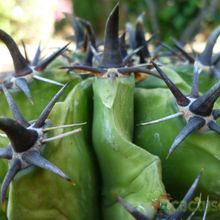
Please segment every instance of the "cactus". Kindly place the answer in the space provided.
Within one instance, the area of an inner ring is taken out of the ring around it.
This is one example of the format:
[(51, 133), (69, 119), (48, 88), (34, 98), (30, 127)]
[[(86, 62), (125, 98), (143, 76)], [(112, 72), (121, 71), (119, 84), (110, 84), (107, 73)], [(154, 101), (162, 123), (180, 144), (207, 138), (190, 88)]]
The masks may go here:
[[(162, 42), (152, 51), (148, 46), (154, 40), (154, 35), (146, 41), (144, 34), (144, 13), (138, 16), (134, 31), (131, 24), (127, 25), (127, 31), (119, 35), (119, 2), (111, 12), (106, 22), (103, 45), (99, 45), (91, 23), (75, 16), (67, 16), (71, 21), (75, 32), (76, 50), (67, 52), (69, 43), (45, 59), (41, 59), (39, 46), (32, 61), (30, 61), (26, 52), (24, 57), (12, 37), (0, 29), (0, 39), (9, 49), (14, 65), (14, 71), (1, 81), (0, 90), (1, 107), (0, 128), (4, 133), (0, 133), (1, 143), (0, 158), (9, 159), (8, 168), (6, 161), (0, 160), (2, 170), (0, 174), (1, 192), (1, 201), (5, 208), (0, 213), (0, 219), (19, 220), (38, 220), (42, 219), (115, 220), (182, 219), (186, 218), (219, 219), (219, 213), (217, 209), (210, 213), (209, 209), (219, 197), (219, 138), (220, 128), (217, 122), (220, 115), (218, 98), (220, 94), (220, 85), (218, 80), (219, 64), (219, 55), (213, 55), (213, 48), (219, 33), (219, 26), (212, 33), (203, 52), (195, 57), (184, 49), (178, 41), (174, 40), (175, 49)], [(202, 196), (207, 198), (206, 205), (199, 211)], [(180, 202), (177, 207), (173, 204), (169, 194)], [(192, 211), (187, 205), (191, 201), (196, 205)], [(196, 203), (194, 196), (203, 193)], [(160, 48), (170, 50), (165, 53)]]

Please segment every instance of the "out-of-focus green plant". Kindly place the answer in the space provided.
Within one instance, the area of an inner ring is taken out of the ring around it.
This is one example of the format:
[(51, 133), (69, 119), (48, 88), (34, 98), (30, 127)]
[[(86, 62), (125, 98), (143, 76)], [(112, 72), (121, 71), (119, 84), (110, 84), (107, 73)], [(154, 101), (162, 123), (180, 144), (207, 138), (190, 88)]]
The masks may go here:
[(105, 23), (105, 19), (108, 13), (108, 9), (113, 7), (116, 4), (117, 0), (93, 0), (91, 4), (91, 1), (72, 0), (73, 4), (73, 10), (75, 15), (83, 18), (90, 21), (93, 25), (96, 32), (101, 33)]
[(190, 22), (193, 17), (195, 17), (199, 11), (199, 6), (201, 1), (193, 0), (187, 1), (177, 0), (173, 0), (171, 1), (159, 1), (159, 7), (161, 8), (157, 13), (159, 20), (161, 32), (162, 36), (163, 34), (164, 36), (170, 24), (172, 28), (168, 29), (169, 33), (169, 35), (179, 37), (182, 35), (183, 31)]
[[(186, 41), (190, 40), (200, 31), (202, 27), (209, 25), (208, 30), (219, 23), (219, 16), (216, 10), (220, 8), (220, 3), (216, 0), (169, 0), (145, 0), (136, 2), (135, 0), (131, 0), (127, 2), (128, 6), (127, 8), (129, 16), (131, 15), (136, 16), (142, 11), (146, 11), (145, 25), (147, 31), (154, 32), (158, 31), (154, 29), (154, 22), (157, 22), (162, 38), (166, 40), (173, 36), (182, 40), (182, 41)], [(152, 10), (155, 10), (155, 18), (152, 17)]]
[[(124, 13), (121, 13), (121, 20), (124, 25), (124, 20), (128, 21), (129, 20), (133, 23), (137, 16), (141, 11), (146, 13), (145, 21), (146, 31), (152, 32), (156, 32), (153, 22), (157, 22), (160, 32), (162, 39), (168, 40), (170, 37), (174, 36), (183, 40), (191, 40), (195, 34), (199, 32), (201, 27), (205, 24), (209, 24), (209, 28), (218, 25), (220, 18), (217, 12), (216, 14), (218, 8), (220, 8), (220, 3), (216, 0), (210, 1), (212, 0), (142, 0), (138, 1), (134, 0), (124, 0), (121, 3), (121, 9)], [(95, 30), (98, 31), (104, 27), (103, 19), (107, 13), (105, 8), (109, 8), (113, 6), (116, 1), (110, 0), (93, 0), (93, 3), (91, 4), (87, 1), (73, 0), (74, 4), (73, 5), (75, 13), (78, 16), (83, 17), (91, 21), (94, 25)], [(155, 10), (155, 18), (152, 18), (152, 5)], [(152, 19), (157, 20), (152, 22)]]

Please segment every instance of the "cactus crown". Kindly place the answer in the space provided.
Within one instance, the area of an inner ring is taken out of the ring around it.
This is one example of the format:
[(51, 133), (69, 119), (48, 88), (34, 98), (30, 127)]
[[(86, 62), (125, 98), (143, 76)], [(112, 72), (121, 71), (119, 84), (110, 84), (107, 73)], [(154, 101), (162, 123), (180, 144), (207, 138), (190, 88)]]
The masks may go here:
[[(138, 44), (136, 49), (130, 54), (124, 57), (123, 58), (123, 54), (126, 54), (125, 48), (123, 45), (125, 43), (123, 39), (125, 36), (124, 34), (120, 39), (118, 35), (119, 27), (119, 4), (116, 4), (109, 16), (106, 23), (104, 41), (104, 49), (103, 53), (102, 58), (98, 54), (95, 47), (93, 42), (92, 47), (92, 51), (95, 58), (98, 64), (98, 67), (90, 66), (91, 62), (85, 62), (84, 62), (70, 66), (61, 67), (62, 69), (75, 70), (85, 71), (92, 74), (99, 75), (97, 76), (111, 77), (126, 75), (133, 73), (136, 75), (140, 74), (140, 73), (152, 75), (156, 77), (161, 78), (158, 75), (146, 68), (134, 65), (130, 66), (126, 66), (130, 61), (131, 57), (141, 51), (146, 47), (146, 41), (142, 39), (140, 43), (139, 34), (143, 32), (143, 30), (139, 31), (137, 35), (138, 40)], [(91, 50), (89, 50), (91, 55)], [(91, 56), (90, 60), (91, 61)]]

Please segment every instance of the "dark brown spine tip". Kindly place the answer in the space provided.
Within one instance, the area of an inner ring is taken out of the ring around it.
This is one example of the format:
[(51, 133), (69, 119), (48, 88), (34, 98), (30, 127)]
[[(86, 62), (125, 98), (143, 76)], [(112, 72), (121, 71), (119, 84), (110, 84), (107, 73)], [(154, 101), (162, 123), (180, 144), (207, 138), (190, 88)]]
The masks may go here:
[(189, 62), (190, 63), (194, 63), (195, 61), (194, 57), (191, 56), (183, 47), (180, 42), (175, 39), (172, 39), (173, 42), (175, 46), (181, 53)]
[(38, 63), (40, 59), (41, 51), (41, 42), (39, 42), (36, 52), (33, 59), (31, 63), (32, 66), (36, 66)]
[(90, 46), (91, 49), (94, 57), (94, 60), (98, 63), (96, 64), (101, 65), (102, 59), (101, 55), (100, 55), (96, 49), (94, 47)]
[(134, 73), (136, 78), (136, 76), (140, 76), (139, 74), (151, 75), (157, 78), (161, 79), (160, 75), (157, 74), (150, 70), (144, 68), (136, 67), (121, 67), (123, 68), (118, 68), (118, 72), (122, 74), (129, 74)]
[(20, 112), (15, 102), (5, 86), (3, 85), (2, 84), (2, 89), (6, 98), (7, 101), (10, 109), (16, 121), (20, 124), (25, 127), (28, 127), (29, 125), (29, 124), (24, 118)]
[(212, 65), (215, 65), (213, 66), (217, 65), (217, 67), (219, 63), (220, 65), (220, 52), (219, 52), (213, 56), (212, 59)]
[(206, 46), (204, 50), (198, 57), (199, 62), (203, 64), (204, 65), (211, 66), (212, 64), (212, 59), (213, 49), (217, 40), (218, 36), (219, 38), (220, 32), (220, 26), (218, 26), (210, 35), (207, 42)]
[(133, 25), (129, 22), (127, 22), (125, 27), (126, 29), (127, 34), (128, 32), (128, 44), (129, 48), (134, 49), (135, 49), (136, 44), (135, 39), (135, 31)]
[(83, 71), (84, 74), (86, 72), (91, 73), (98, 74), (102, 74), (106, 72), (106, 70), (102, 68), (98, 68), (89, 66), (81, 65), (75, 65), (71, 66), (66, 66), (60, 67), (60, 69), (64, 69), (73, 70)]
[(120, 49), (122, 58), (123, 58), (123, 62), (124, 62), (124, 58), (126, 58), (128, 54), (127, 53), (127, 48), (126, 41), (125, 36), (126, 38), (126, 32), (123, 32), (123, 33), (119, 38)]
[(83, 25), (86, 29), (87, 33), (89, 37), (89, 41), (90, 41), (92, 46), (95, 48), (96, 48), (96, 38), (94, 30), (90, 22), (86, 20), (80, 18), (79, 20)]
[(85, 36), (85, 34), (81, 24), (77, 18), (73, 16), (69, 15), (67, 15), (67, 19), (68, 17), (70, 21), (71, 19), (71, 22), (74, 32), (76, 47), (78, 50), (82, 49), (82, 45), (84, 44)]
[(62, 171), (56, 166), (47, 160), (43, 157), (42, 157), (38, 151), (31, 151), (27, 152), (22, 155), (22, 159), (26, 162), (32, 165), (34, 165), (41, 168), (45, 169), (61, 177), (70, 182), (70, 178)]
[(119, 2), (114, 8), (110, 14), (106, 23), (105, 33), (104, 42), (104, 48), (103, 59), (101, 65), (102, 67), (109, 68), (114, 68), (122, 66), (122, 60), (120, 48), (118, 35), (119, 25)]
[(141, 47), (139, 46), (144, 46), (138, 53), (138, 54), (140, 57), (140, 62), (143, 63), (145, 62), (145, 58), (146, 58), (150, 57), (150, 53), (149, 52), (147, 43), (145, 39), (144, 26), (143, 21), (145, 13), (142, 13), (142, 14), (138, 16), (136, 24), (135, 37), (136, 44), (136, 48)]
[(214, 104), (217, 99), (220, 95), (220, 82), (219, 80), (216, 84), (211, 87), (209, 91), (208, 91), (202, 96), (198, 98), (191, 104), (189, 108), (193, 113), (204, 116), (209, 116), (212, 112)]
[(220, 67), (215, 66), (211, 66), (213, 67), (210, 67), (210, 70), (213, 75), (214, 75), (217, 80), (220, 80)]
[(17, 159), (15, 159), (11, 161), (9, 169), (3, 181), (1, 188), (1, 201), (3, 204), (6, 198), (6, 195), (8, 187), (10, 183), (21, 168), (21, 162)]
[(29, 67), (28, 63), (19, 50), (17, 45), (13, 39), (4, 31), (0, 29), (0, 40), (2, 40), (7, 47), (10, 53), (13, 60), (15, 71), (15, 76), (23, 76), (31, 73), (32, 71), (33, 70)]
[(24, 41), (23, 40), (21, 41), (24, 51), (25, 57), (27, 64), (30, 64), (30, 60), (29, 60), (27, 51), (26, 46)]
[(142, 50), (144, 46), (141, 46), (137, 48), (130, 53), (126, 56), (124, 57), (123, 55), (123, 64), (126, 65), (130, 63), (128, 62), (132, 62), (132, 57)]
[(44, 70), (52, 61), (65, 51), (68, 46), (71, 42), (70, 42), (63, 47), (58, 50), (48, 57), (37, 64), (34, 68), (36, 71), (40, 72)]
[(174, 219), (178, 220), (182, 219), (184, 212), (185, 214), (187, 204), (189, 203), (193, 196), (200, 180), (202, 173), (201, 171), (200, 173), (196, 178), (188, 191), (184, 197), (180, 204), (176, 210), (176, 211), (172, 216), (171, 215), (169, 219)]
[(12, 159), (12, 151), (10, 147), (6, 147), (8, 148), (1, 148), (0, 151), (0, 158), (8, 159)]
[(141, 32), (141, 34), (144, 34), (144, 20), (145, 12), (142, 13), (137, 17), (136, 22), (136, 32)]
[(172, 54), (178, 57), (179, 58), (181, 59), (179, 60), (184, 60), (182, 56), (175, 50), (167, 44), (163, 42), (160, 42), (159, 45), (160, 45), (166, 49), (172, 53), (170, 54)]
[(126, 201), (119, 196), (118, 195), (114, 195), (114, 196), (125, 209), (137, 220), (149, 220), (149, 218), (144, 215), (134, 208)]
[(44, 124), (49, 114), (56, 103), (61, 95), (62, 95), (64, 91), (69, 84), (68, 82), (67, 84), (63, 86), (51, 100), (46, 107), (42, 112), (39, 117), (34, 124), (33, 127), (38, 128), (42, 127)]
[(201, 117), (193, 116), (195, 117), (190, 118), (186, 125), (185, 126), (180, 132), (176, 138), (175, 139), (169, 151), (167, 158), (168, 158), (184, 139), (188, 136), (194, 131), (198, 129), (199, 129), (205, 125), (205, 119), (204, 119)]
[(214, 109), (212, 112), (212, 114), (215, 120), (219, 118), (220, 116), (220, 109)]
[(200, 72), (198, 65), (197, 61), (196, 63), (195, 61), (194, 66), (192, 81), (192, 86), (191, 93), (191, 97), (196, 98), (200, 97), (199, 96), (199, 70)]
[(15, 81), (16, 86), (22, 91), (24, 92), (24, 93), (27, 97), (32, 104), (33, 102), (32, 96), (27, 83), (26, 79), (22, 78), (16, 78)]
[(177, 104), (181, 106), (187, 106), (190, 102), (190, 100), (184, 95), (183, 94), (174, 84), (167, 76), (162, 70), (163, 69), (160, 69), (154, 61), (151, 61), (151, 62), (158, 72), (170, 90), (176, 99)]
[(90, 46), (87, 46), (87, 48), (85, 56), (81, 63), (82, 66), (90, 66), (91, 67), (92, 66), (93, 58), (94, 55)]
[(32, 147), (38, 138), (38, 134), (35, 130), (27, 129), (14, 120), (8, 118), (2, 117), (0, 117), (0, 129), (5, 132), (10, 140), (11, 144), (13, 148), (16, 152), (23, 152), (27, 150)]
[(212, 121), (211, 120), (208, 124), (209, 129), (216, 132), (216, 133), (220, 134), (220, 126), (215, 123), (217, 122)]

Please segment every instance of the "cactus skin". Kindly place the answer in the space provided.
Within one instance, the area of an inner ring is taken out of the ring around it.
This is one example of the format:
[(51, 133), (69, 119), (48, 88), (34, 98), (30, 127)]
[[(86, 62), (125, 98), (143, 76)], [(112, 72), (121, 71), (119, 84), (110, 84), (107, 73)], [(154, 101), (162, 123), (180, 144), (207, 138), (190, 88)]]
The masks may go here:
[[(202, 192), (204, 196), (210, 195), (211, 202), (219, 199), (220, 186), (217, 180), (220, 178), (219, 173), (219, 159), (220, 154), (219, 141), (219, 135), (211, 131), (205, 132), (198, 131), (194, 133), (181, 143), (181, 147), (169, 159), (165, 159), (169, 148), (175, 138), (185, 124), (184, 120), (180, 117), (168, 121), (153, 125), (145, 126), (138, 126), (135, 128), (134, 143), (142, 147), (151, 153), (157, 155), (161, 158), (163, 171), (163, 179), (166, 189), (174, 198), (179, 199), (183, 196), (183, 192), (187, 190), (187, 186), (192, 182), (194, 177), (200, 168), (204, 168), (204, 174), (198, 187), (197, 191)], [(168, 89), (164, 88), (152, 88), (148, 89), (140, 88), (135, 89), (135, 120), (136, 124), (145, 121), (150, 121), (177, 112), (173, 97)], [(171, 78), (186, 95), (189, 90), (185, 86), (185, 80), (179, 81), (180, 77), (176, 76)], [(208, 214), (210, 219), (218, 219), (220, 215), (218, 209)], [(174, 76), (175, 72), (173, 71), (168, 71), (170, 76)], [(218, 107), (220, 103), (216, 103), (216, 107)]]
[[(99, 220), (97, 192), (97, 178), (95, 164), (93, 153), (91, 149), (91, 141), (89, 131), (91, 127), (92, 99), (92, 78), (80, 83), (74, 88), (68, 91), (68, 96), (64, 101), (57, 103), (49, 117), (49, 122), (54, 125), (59, 124), (87, 122), (82, 132), (73, 137), (67, 137), (62, 140), (58, 140), (47, 144), (43, 153), (44, 156), (63, 169), (69, 174), (76, 185), (74, 186), (63, 181), (47, 171), (45, 172), (37, 168), (31, 167), (24, 170), (16, 176), (10, 188), (7, 212), (8, 219), (12, 220), (17, 219), (22, 219), (26, 220), (31, 219), (35, 220), (40, 219), (90, 219)], [(49, 133), (53, 136), (64, 132), (68, 129), (60, 129), (55, 132)], [(78, 79), (72, 81), (70, 87), (74, 87)], [(65, 159), (66, 163), (62, 163)], [(48, 86), (46, 91), (49, 91)], [(86, 210), (83, 212), (80, 210)], [(34, 111), (39, 111), (39, 109)]]
[[(49, 85), (46, 83), (35, 80), (36, 81), (29, 81), (29, 86), (33, 96), (34, 104), (30, 103), (21, 91), (14, 91), (10, 93), (16, 101), (16, 103), (21, 111), (22, 115), (28, 120), (32, 120), (37, 118), (43, 109), (43, 107), (47, 105), (49, 101), (56, 93), (60, 88), (60, 86), (53, 85)], [(71, 79), (71, 87), (67, 88), (60, 100), (61, 100), (68, 94), (72, 87), (73, 87), (80, 81), (80, 77), (70, 76), (65, 73), (66, 72), (61, 71), (57, 72), (55, 69), (55, 64), (52, 64), (49, 69), (48, 72), (43, 74), (46, 77), (65, 83)], [(0, 106), (1, 110), (1, 115), (8, 117), (13, 117), (10, 111), (6, 100), (3, 93), (1, 91), (0, 96), (1, 102)], [(8, 169), (8, 162), (5, 160), (0, 160), (1, 171), (0, 174), (0, 186), (6, 173)], [(0, 147), (5, 147), (8, 143), (8, 138), (0, 138)], [(0, 214), (2, 214), (1, 219), (3, 219), (3, 215), (6, 219), (6, 213), (1, 208)], [(60, 65), (60, 62), (56, 62), (56, 65)], [(43, 94), (43, 99), (42, 97)]]
[[(96, 79), (93, 85), (94, 95), (93, 138), (93, 142), (96, 154), (98, 159), (102, 177), (102, 199), (102, 220), (108, 220), (112, 219), (116, 220), (127, 219), (133, 219), (123, 208), (120, 204), (115, 201), (111, 193), (113, 192), (122, 196), (135, 207), (137, 206), (141, 207), (142, 212), (152, 219), (156, 215), (156, 210), (152, 205), (152, 200), (158, 200), (165, 191), (161, 178), (161, 167), (159, 158), (151, 154), (135, 145), (131, 143), (133, 130), (133, 106), (134, 80), (132, 76), (130, 77), (126, 77), (111, 79)], [(172, 210), (167, 200), (168, 211)]]
[[(86, 80), (80, 83), (72, 90), (67, 91), (68, 96), (64, 101), (57, 104), (50, 117), (50, 124), (66, 124), (87, 121), (87, 125), (81, 134), (48, 144), (44, 152), (45, 157), (60, 167), (76, 182), (76, 186), (69, 185), (48, 172), (31, 167), (25, 170), (17, 176), (11, 185), (7, 211), (9, 220), (28, 220), (49, 219), (58, 220), (63, 219), (96, 220), (100, 219), (111, 220), (133, 219), (114, 198), (112, 192), (119, 194), (150, 219), (155, 218), (157, 210), (151, 203), (155, 200), (160, 201), (160, 196), (166, 193), (162, 180), (161, 165), (159, 157), (151, 154), (148, 150), (156, 154), (155, 148), (162, 153), (162, 159), (164, 164), (164, 151), (159, 144), (170, 146), (170, 140), (174, 139), (175, 132), (173, 128), (177, 125), (180, 129), (183, 124), (182, 119), (175, 119), (169, 131), (168, 126), (160, 125), (158, 131), (153, 130), (154, 133), (143, 132), (133, 124), (133, 115), (135, 111), (137, 123), (146, 118), (145, 114), (152, 116), (165, 116), (159, 113), (172, 113), (176, 110), (169, 92), (162, 81), (149, 77), (141, 86), (149, 89), (136, 89), (134, 106), (134, 76), (128, 77), (132, 72), (137, 75), (141, 72), (154, 74), (147, 69), (129, 66), (124, 67), (125, 61), (121, 59), (118, 49), (118, 29), (116, 25), (118, 18), (118, 3), (107, 21), (111, 26), (107, 32), (110, 39), (106, 43), (103, 59), (96, 68), (89, 63), (91, 71), (108, 78)], [(187, 162), (190, 156), (195, 158), (205, 153), (196, 149), (192, 154), (190, 150), (183, 154), (186, 164), (177, 169), (176, 166), (183, 157), (176, 157), (171, 172), (168, 166), (163, 166), (165, 181), (168, 187), (168, 192), (173, 192), (174, 188), (178, 188), (178, 194), (184, 191), (183, 180), (187, 177), (178, 175), (190, 171), (188, 185), (196, 173), (209, 162), (214, 162), (212, 158), (192, 164)], [(37, 82), (29, 85), (35, 104), (34, 108), (21, 97), (19, 93), (15, 93), (16, 100), (27, 118), (31, 120), (35, 118), (46, 104), (48, 99), (55, 93), (57, 87), (44, 86)], [(184, 76), (178, 75), (173, 71), (169, 71), (173, 77), (176, 85), (185, 92), (190, 92), (188, 75)], [(211, 183), (215, 184), (214, 176), (210, 174), (203, 182), (199, 189), (206, 191), (209, 177)], [(65, 73), (61, 76), (60, 73), (53, 78), (60, 78), (59, 82), (66, 82), (72, 76)], [(212, 134), (206, 140), (204, 136), (200, 139), (207, 143), (211, 137), (214, 145), (217, 150), (217, 136)], [(173, 209), (167, 198), (166, 200), (168, 216), (173, 213)], [(151, 139), (150, 135), (154, 134), (160, 132), (165, 141), (158, 141), (158, 134)], [(191, 143), (204, 135), (196, 134), (188, 140)], [(94, 92), (94, 113), (92, 117), (92, 83)], [(135, 129), (135, 141), (147, 150), (143, 149), (132, 143), (133, 135)], [(213, 168), (213, 174), (217, 172), (216, 168), (219, 164), (217, 162), (207, 169)], [(212, 155), (215, 149), (206, 149), (204, 145), (200, 145)], [(80, 69), (79, 65), (66, 68), (70, 70)], [(2, 107), (2, 114), (8, 115), (7, 109)], [(71, 85), (74, 86), (80, 79), (76, 77)], [(200, 91), (206, 91), (211, 81)], [(211, 193), (216, 194), (217, 185)], [(111, 52), (111, 56), (106, 57), (106, 52)], [(51, 133), (57, 135), (64, 130), (57, 132)], [(101, 187), (102, 195), (98, 195)], [(2, 169), (5, 173), (5, 163)], [(92, 147), (94, 143), (95, 155)], [(91, 132), (93, 137), (93, 144), (91, 138)], [(37, 70), (43, 70), (38, 66)], [(1, 104), (5, 106), (4, 100)], [(80, 61), (81, 65), (86, 64)], [(33, 98), (29, 94), (29, 99)], [(159, 105), (156, 100), (160, 100)], [(97, 159), (99, 165), (97, 169)]]

